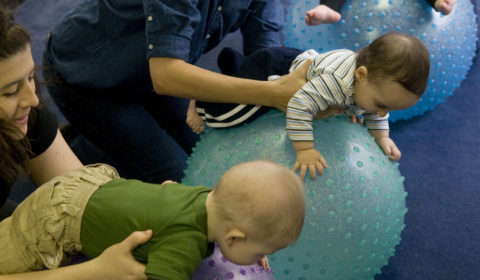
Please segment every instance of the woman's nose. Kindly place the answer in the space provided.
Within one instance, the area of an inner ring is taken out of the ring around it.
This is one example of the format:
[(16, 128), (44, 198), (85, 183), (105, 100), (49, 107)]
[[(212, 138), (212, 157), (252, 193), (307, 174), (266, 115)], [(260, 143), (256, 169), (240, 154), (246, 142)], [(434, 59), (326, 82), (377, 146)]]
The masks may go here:
[(34, 107), (38, 105), (39, 104), (39, 100), (37, 95), (36, 94), (36, 89), (34, 81), (32, 80), (33, 81), (29, 81), (25, 82), (21, 90), (21, 100), (19, 106), (24, 108), (27, 107)]

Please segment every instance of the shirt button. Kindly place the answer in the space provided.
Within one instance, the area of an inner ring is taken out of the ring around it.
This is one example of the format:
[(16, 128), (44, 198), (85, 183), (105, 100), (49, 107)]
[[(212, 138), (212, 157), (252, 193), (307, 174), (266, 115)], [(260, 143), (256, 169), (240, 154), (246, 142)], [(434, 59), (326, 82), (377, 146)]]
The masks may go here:
[(218, 11), (222, 11), (223, 7), (222, 6), (218, 6), (217, 9)]
[(152, 16), (148, 16), (147, 20), (148, 18), (148, 21), (152, 21), (153, 17)]
[(153, 44), (149, 44), (148, 47), (150, 50), (153, 49)]
[(204, 37), (207, 39), (208, 39), (212, 36), (209, 34), (208, 34)]

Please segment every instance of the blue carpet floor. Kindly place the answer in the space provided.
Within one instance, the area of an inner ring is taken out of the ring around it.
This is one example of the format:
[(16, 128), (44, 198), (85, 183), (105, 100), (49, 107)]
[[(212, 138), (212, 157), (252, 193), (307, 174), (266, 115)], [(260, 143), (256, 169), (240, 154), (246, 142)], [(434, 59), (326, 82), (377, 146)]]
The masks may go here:
[[(374, 279), (381, 280), (480, 280), (480, 209), (480, 184), (478, 180), (480, 173), (480, 63), (477, 55), (467, 77), (453, 95), (443, 104), (422, 116), (406, 121), (400, 121), (391, 125), (391, 135), (401, 150), (400, 170), (406, 178), (405, 185), (408, 195), (406, 199), (408, 210), (405, 219), (406, 226), (401, 236), (402, 240), (396, 249), (395, 255)], [(34, 58), (39, 66), (44, 39), (49, 28), (63, 14), (81, 0), (27, 0), (17, 12), (17, 21), (27, 26), (33, 36), (33, 46)], [(215, 58), (218, 52), (214, 50), (200, 60), (199, 65), (216, 71)], [(236, 33), (229, 37), (223, 45), (239, 46), (240, 35)], [(473, 0), (476, 14), (480, 14), (480, 0)], [(57, 112), (53, 104), (52, 109)], [(60, 120), (64, 120), (59, 113)]]

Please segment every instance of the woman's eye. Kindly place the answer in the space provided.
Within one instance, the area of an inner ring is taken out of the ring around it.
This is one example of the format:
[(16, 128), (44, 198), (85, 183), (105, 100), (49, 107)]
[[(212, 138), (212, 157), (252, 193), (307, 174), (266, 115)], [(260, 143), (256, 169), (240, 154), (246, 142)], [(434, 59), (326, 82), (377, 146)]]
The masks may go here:
[(7, 92), (2, 94), (2, 96), (10, 97), (16, 94), (17, 92), (18, 94), (18, 87), (12, 92)]

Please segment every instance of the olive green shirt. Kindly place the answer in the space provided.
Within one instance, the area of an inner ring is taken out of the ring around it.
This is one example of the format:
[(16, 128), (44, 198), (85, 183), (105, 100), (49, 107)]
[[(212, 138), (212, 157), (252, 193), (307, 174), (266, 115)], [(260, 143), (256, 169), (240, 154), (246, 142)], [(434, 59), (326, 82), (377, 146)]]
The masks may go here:
[(162, 185), (145, 183), (137, 180), (115, 179), (102, 186), (92, 195), (87, 204), (83, 217), (81, 227), (81, 236), (82, 252), (88, 257), (93, 258), (101, 254), (105, 249), (114, 244), (120, 242), (134, 231), (152, 229), (154, 234), (148, 242), (136, 248), (134, 252), (135, 259), (146, 264), (146, 275), (152, 279), (189, 279), (203, 258), (213, 254), (213, 243), (209, 243), (207, 239), (207, 216), (205, 204), (207, 195), (211, 190), (211, 188), (200, 186), (192, 187), (174, 183), (170, 183)]

